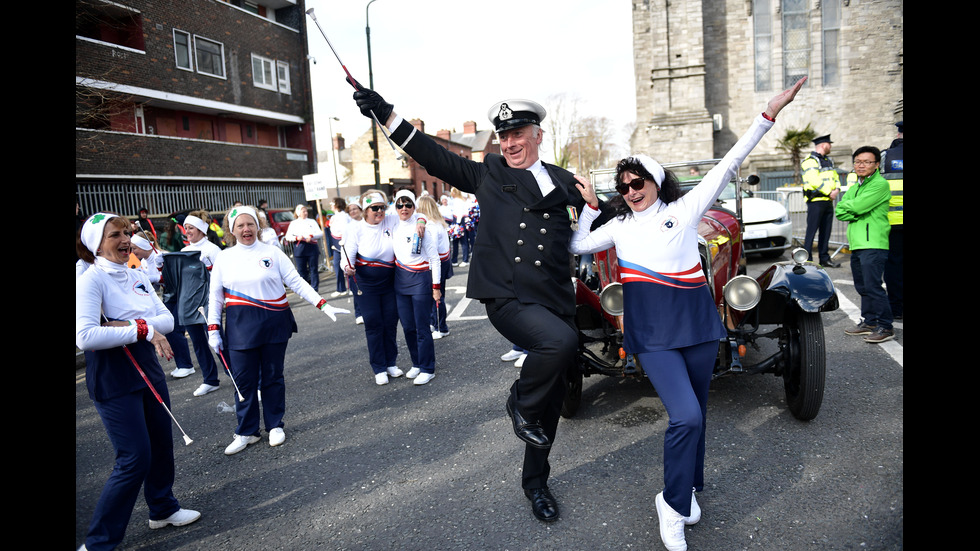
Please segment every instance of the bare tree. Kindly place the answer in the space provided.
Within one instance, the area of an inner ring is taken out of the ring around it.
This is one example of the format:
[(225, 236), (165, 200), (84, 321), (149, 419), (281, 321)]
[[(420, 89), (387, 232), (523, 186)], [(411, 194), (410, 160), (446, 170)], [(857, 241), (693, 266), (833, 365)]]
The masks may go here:
[(565, 93), (548, 96), (546, 108), (548, 113), (543, 125), (554, 155), (554, 164), (562, 168), (567, 168), (571, 158), (572, 138), (576, 122), (579, 99), (575, 97), (569, 98)]

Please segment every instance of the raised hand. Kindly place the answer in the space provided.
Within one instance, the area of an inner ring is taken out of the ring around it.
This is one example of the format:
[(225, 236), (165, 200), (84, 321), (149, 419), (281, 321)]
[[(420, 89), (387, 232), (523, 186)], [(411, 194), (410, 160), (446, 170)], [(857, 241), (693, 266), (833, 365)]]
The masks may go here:
[(386, 124), (393, 111), (393, 105), (388, 103), (375, 91), (365, 88), (361, 88), (354, 92), (353, 97), (362, 114), (368, 118), (372, 118), (372, 113), (376, 117), (380, 124)]
[(796, 95), (806, 81), (808, 77), (804, 76), (788, 89), (783, 91), (770, 99), (765, 112), (774, 120), (776, 115), (787, 105), (795, 99)]

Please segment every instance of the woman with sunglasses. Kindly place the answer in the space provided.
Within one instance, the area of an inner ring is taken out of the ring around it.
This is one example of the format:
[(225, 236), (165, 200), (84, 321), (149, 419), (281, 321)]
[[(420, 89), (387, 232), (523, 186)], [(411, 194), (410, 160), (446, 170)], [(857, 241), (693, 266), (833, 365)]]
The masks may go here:
[(393, 249), (396, 261), (394, 284), (398, 314), (413, 364), (406, 377), (414, 380), (414, 385), (424, 385), (434, 377), (435, 359), (433, 338), (429, 328), (434, 303), (441, 300), (441, 263), (434, 234), (430, 232), (420, 236), (417, 227), (425, 227), (427, 219), (416, 212), (416, 197), (410, 189), (401, 189), (396, 193), (394, 204), (399, 220), (393, 235)]
[(397, 354), (397, 336), (398, 314), (394, 289), (395, 261), (392, 238), (399, 221), (397, 215), (387, 213), (387, 196), (379, 190), (370, 190), (361, 195), (362, 219), (360, 223), (350, 225), (345, 233), (340, 252), (345, 274), (352, 278), (352, 287), (359, 290), (358, 303), (364, 323), (370, 363), (377, 385), (387, 385), (390, 378), (401, 377), (405, 373), (396, 366)]
[(734, 176), (739, 166), (772, 126), (778, 113), (793, 100), (807, 77), (771, 99), (763, 113), (755, 117), (752, 126), (696, 187), (681, 198), (676, 177), (647, 155), (639, 154), (621, 160), (616, 169), (617, 216), (594, 231), (589, 231), (598, 214), (598, 200), (588, 180), (577, 176), (579, 189), (590, 208), (585, 208), (569, 248), (577, 254), (593, 253), (615, 246), (623, 283), (624, 303), (624, 349), (637, 357), (670, 416), (664, 444), (664, 490), (655, 497), (662, 540), (669, 551), (686, 549), (684, 527), (698, 522), (701, 513), (693, 493), (703, 489), (706, 403), (719, 340), (726, 336), (703, 275), (697, 243), (699, 221)]

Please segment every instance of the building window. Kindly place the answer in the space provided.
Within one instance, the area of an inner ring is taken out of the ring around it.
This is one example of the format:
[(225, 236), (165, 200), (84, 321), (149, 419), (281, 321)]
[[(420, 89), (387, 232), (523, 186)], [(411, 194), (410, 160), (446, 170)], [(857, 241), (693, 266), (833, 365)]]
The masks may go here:
[(257, 87), (272, 90), (277, 90), (276, 85), (274, 69), (274, 61), (254, 54), (252, 54), (252, 62), (253, 84)]
[(142, 51), (146, 48), (144, 44), (142, 15), (139, 11), (114, 3), (76, 2), (76, 36), (91, 40)]
[(810, 52), (808, 24), (807, 0), (782, 0), (783, 78), (783, 87), (787, 88), (791, 86), (798, 80), (809, 73), (809, 60)]
[(840, 0), (824, 0), (821, 4), (822, 44), (823, 58), (822, 62), (823, 72), (823, 86), (836, 86), (840, 84), (839, 60), (838, 53), (840, 22)]
[(197, 72), (221, 78), (225, 76), (223, 52), (223, 44), (198, 36), (194, 36), (195, 53), (195, 57), (197, 65)]
[(185, 32), (174, 29), (174, 53), (176, 65), (179, 69), (192, 70), (192, 64), (190, 52), (190, 34)]
[(291, 94), (290, 80), (289, 75), (289, 64), (283, 61), (277, 61), (276, 65), (277, 67), (278, 88), (279, 92), (286, 94)]
[(771, 69), (772, 47), (770, 0), (753, 0), (753, 22), (755, 87), (756, 91), (768, 91), (772, 89)]

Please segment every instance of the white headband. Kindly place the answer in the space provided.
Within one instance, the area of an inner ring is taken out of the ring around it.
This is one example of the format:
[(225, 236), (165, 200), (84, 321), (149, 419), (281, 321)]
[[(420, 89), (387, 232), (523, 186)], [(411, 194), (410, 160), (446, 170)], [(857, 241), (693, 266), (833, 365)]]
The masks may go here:
[(208, 227), (203, 220), (195, 216), (191, 215), (187, 215), (184, 220), (184, 226), (186, 227), (188, 224), (196, 228), (202, 232), (207, 235)]
[(150, 242), (146, 239), (141, 236), (137, 235), (133, 235), (131, 238), (131, 243), (136, 246), (145, 251), (151, 251), (153, 248)]
[(637, 154), (630, 156), (635, 160), (640, 162), (643, 166), (653, 177), (659, 189), (663, 182), (665, 177), (665, 172), (662, 166), (656, 161), (647, 155), (643, 154)]
[(105, 225), (109, 220), (119, 216), (109, 213), (96, 213), (87, 219), (83, 225), (81, 231), (81, 240), (84, 246), (95, 256), (103, 239)]
[(233, 230), (235, 220), (239, 215), (244, 214), (250, 215), (255, 219), (257, 227), (259, 226), (259, 219), (255, 210), (247, 206), (239, 206), (232, 209), (228, 215), (229, 219), (229, 229)]
[(361, 206), (362, 210), (366, 210), (370, 206), (375, 203), (384, 205), (385, 203), (384, 196), (379, 193), (371, 193), (362, 198), (361, 202)]
[(406, 197), (414, 204), (416, 203), (416, 197), (412, 191), (408, 190), (401, 190), (396, 193), (394, 199), (396, 203), (399, 198)]

